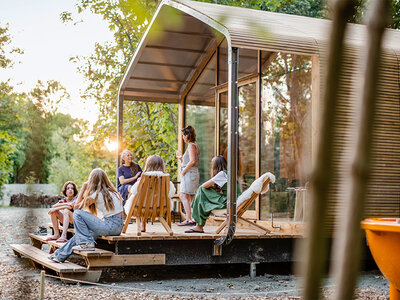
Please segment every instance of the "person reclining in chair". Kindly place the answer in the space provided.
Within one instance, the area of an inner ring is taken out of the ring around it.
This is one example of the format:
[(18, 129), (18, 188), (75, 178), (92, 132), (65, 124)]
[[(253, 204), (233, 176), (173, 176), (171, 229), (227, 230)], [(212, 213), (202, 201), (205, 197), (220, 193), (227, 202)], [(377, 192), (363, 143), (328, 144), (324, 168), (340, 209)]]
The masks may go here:
[[(186, 233), (204, 233), (203, 228), (212, 210), (226, 208), (227, 198), (227, 184), (228, 180), (227, 171), (227, 164), (226, 159), (222, 156), (217, 156), (212, 159), (211, 166), (211, 174), (212, 178), (201, 185), (198, 189), (191, 206), (192, 208), (192, 217), (196, 222), (196, 226), (184, 232)], [(237, 190), (238, 196), (240, 193), (240, 187), (238, 184)]]

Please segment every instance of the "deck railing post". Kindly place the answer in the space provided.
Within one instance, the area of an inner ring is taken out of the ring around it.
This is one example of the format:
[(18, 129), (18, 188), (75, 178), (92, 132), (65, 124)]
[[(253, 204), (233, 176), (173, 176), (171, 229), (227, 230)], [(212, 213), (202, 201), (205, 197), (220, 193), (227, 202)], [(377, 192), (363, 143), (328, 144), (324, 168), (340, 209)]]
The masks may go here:
[(361, 243), (362, 233), (360, 225), (363, 215), (365, 200), (367, 193), (367, 187), (370, 171), (370, 160), (372, 145), (373, 128), (375, 116), (376, 98), (380, 67), (381, 57), (381, 47), (384, 30), (389, 22), (390, 0), (373, 0), (369, 10), (370, 16), (367, 26), (368, 33), (367, 37), (365, 63), (362, 61), (361, 65), (365, 67), (363, 71), (363, 81), (357, 94), (361, 96), (358, 102), (359, 109), (355, 110), (360, 112), (356, 124), (357, 132), (355, 150), (353, 154), (351, 186), (348, 193), (345, 198), (343, 218), (339, 218), (339, 224), (337, 238), (334, 244), (332, 258), (334, 262), (333, 276), (337, 284), (337, 288), (334, 294), (334, 299), (352, 299), (359, 269), (359, 265), (361, 254)]
[(228, 104), (228, 153), (227, 157), (228, 161), (228, 181), (227, 204), (227, 225), (228, 229), (226, 235), (215, 241), (216, 245), (229, 244), (233, 238), (236, 227), (237, 216), (236, 209), (237, 187), (237, 172), (238, 150), (238, 92), (238, 65), (239, 49), (234, 47), (228, 49)]

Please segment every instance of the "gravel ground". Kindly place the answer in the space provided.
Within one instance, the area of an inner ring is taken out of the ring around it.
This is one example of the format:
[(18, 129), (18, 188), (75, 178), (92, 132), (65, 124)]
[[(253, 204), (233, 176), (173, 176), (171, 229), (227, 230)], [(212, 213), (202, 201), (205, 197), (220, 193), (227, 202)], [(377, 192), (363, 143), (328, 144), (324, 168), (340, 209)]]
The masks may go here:
[[(46, 277), (45, 299), (52, 299), (195, 299), (299, 299), (296, 277), (290, 274), (290, 268), (286, 265), (262, 265), (257, 268), (257, 278), (251, 279), (248, 275), (249, 267), (244, 265), (224, 266), (170, 267), (153, 267), (131, 268), (107, 269), (101, 279), (102, 286), (64, 284), (57, 279)], [(28, 260), (18, 258), (13, 254), (9, 244), (16, 243), (29, 243), (28, 232), (32, 232), (39, 226), (49, 222), (48, 209), (34, 209), (5, 207), (0, 209), (0, 271), (0, 299), (33, 299), (38, 298), (40, 272), (32, 267)], [(356, 295), (356, 299), (389, 299), (389, 285), (385, 278), (377, 271), (360, 273)], [(324, 281), (323, 296), (327, 300), (335, 289), (330, 279)]]

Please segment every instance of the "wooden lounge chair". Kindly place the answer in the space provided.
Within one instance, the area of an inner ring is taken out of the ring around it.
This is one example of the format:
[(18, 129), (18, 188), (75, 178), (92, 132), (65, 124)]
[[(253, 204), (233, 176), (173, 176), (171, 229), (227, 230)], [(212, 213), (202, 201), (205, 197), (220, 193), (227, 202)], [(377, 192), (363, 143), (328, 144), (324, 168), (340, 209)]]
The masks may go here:
[(134, 196), (132, 204), (126, 218), (122, 232), (125, 233), (129, 224), (129, 222), (132, 216), (136, 216), (137, 231), (137, 235), (141, 236), (141, 225), (140, 218), (149, 219), (154, 222), (157, 218), (170, 235), (174, 235), (171, 229), (171, 213), (170, 200), (168, 196), (170, 185), (170, 179), (169, 175), (160, 176), (143, 174), (141, 177), (138, 187), (138, 193)]
[[(265, 173), (253, 182), (251, 186), (241, 195), (237, 198), (237, 222), (245, 226), (265, 234), (271, 231), (261, 226), (242, 217), (243, 215), (252, 204), (259, 195), (267, 192), (269, 188), (269, 182), (275, 182), (275, 176), (270, 173)], [(216, 216), (226, 216), (228, 210), (224, 209), (214, 210), (213, 209), (212, 214)], [(215, 233), (219, 233), (226, 227), (227, 221), (226, 219), (220, 226)]]

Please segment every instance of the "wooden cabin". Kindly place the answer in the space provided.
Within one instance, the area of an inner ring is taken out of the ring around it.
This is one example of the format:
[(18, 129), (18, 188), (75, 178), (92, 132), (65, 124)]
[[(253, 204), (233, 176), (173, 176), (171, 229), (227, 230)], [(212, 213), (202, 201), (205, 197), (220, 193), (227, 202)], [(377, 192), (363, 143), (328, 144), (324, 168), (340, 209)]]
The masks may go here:
[[(293, 245), (295, 240), (302, 237), (302, 229), (309, 210), (307, 181), (315, 156), (321, 108), (321, 96), (324, 86), (323, 76), (331, 21), (185, 0), (163, 0), (159, 6), (120, 83), (118, 98), (118, 141), (122, 145), (124, 104), (128, 101), (141, 101), (177, 104), (179, 108), (178, 147), (183, 154), (184, 146), (179, 130), (189, 124), (195, 127), (201, 154), (200, 181), (208, 179), (210, 159), (218, 154), (227, 156), (229, 174), (227, 231), (218, 234), (214, 231), (224, 218), (210, 220), (204, 234), (185, 234), (181, 228), (172, 223), (173, 236), (166, 232), (159, 223), (155, 223), (139, 236), (131, 224), (126, 233), (116, 237), (100, 237), (97, 244), (98, 250), (92, 253), (76, 253), (84, 258), (87, 267), (50, 263), (40, 249), (45, 242), (41, 236), (31, 235), (33, 245), (12, 245), (16, 254), (27, 256), (37, 263), (54, 270), (62, 276), (97, 281), (103, 267), (150, 265), (177, 265), (200, 264), (276, 262), (293, 262)], [(365, 217), (399, 217), (400, 213), (400, 31), (387, 29), (384, 37), (382, 71), (378, 89), (377, 118), (374, 129), (373, 164), (368, 194)], [(335, 181), (330, 191), (329, 218), (333, 225), (335, 212), (340, 211), (342, 197), (347, 184), (348, 162), (350, 158), (357, 107), (357, 85), (359, 81), (366, 36), (366, 26), (349, 24), (345, 40), (346, 49), (340, 93), (340, 105), (337, 125), (340, 134), (335, 138)], [(265, 234), (236, 226), (236, 215), (228, 213), (235, 210), (237, 180), (244, 191), (257, 177), (266, 172), (274, 173), (276, 179), (269, 192), (259, 197), (243, 216), (271, 231)], [(50, 241), (51, 250), (61, 245)]]
[[(212, 157), (218, 154), (228, 156), (228, 164), (235, 165), (236, 169), (228, 167), (231, 178), (238, 177), (244, 190), (256, 178), (267, 171), (276, 175), (276, 182), (269, 193), (259, 198), (249, 210), (247, 216), (260, 222), (274, 220), (283, 224), (290, 222), (302, 222), (307, 215), (308, 200), (307, 187), (308, 176), (315, 156), (318, 133), (326, 49), (331, 21), (326, 20), (247, 9), (185, 0), (162, 2), (127, 68), (119, 88), (118, 115), (118, 138), (121, 142), (123, 127), (122, 111), (125, 101), (154, 101), (162, 103), (176, 103), (179, 107), (179, 129), (190, 124), (196, 128), (201, 154), (201, 182), (209, 177), (209, 163)], [(400, 215), (400, 92), (399, 69), (400, 45), (400, 31), (387, 29), (385, 33), (383, 45), (384, 50), (377, 108), (377, 120), (374, 130), (373, 164), (365, 213), (365, 217), (392, 217)], [(332, 224), (335, 210), (340, 210), (342, 197), (348, 181), (348, 166), (354, 134), (354, 122), (357, 110), (357, 85), (359, 81), (366, 38), (366, 26), (349, 23), (345, 41), (346, 49), (339, 103), (338, 130), (339, 134), (335, 141), (335, 181), (330, 192), (331, 203), (329, 216)], [(179, 150), (184, 152), (182, 138), (178, 136)], [(239, 110), (231, 110), (236, 104)]]

